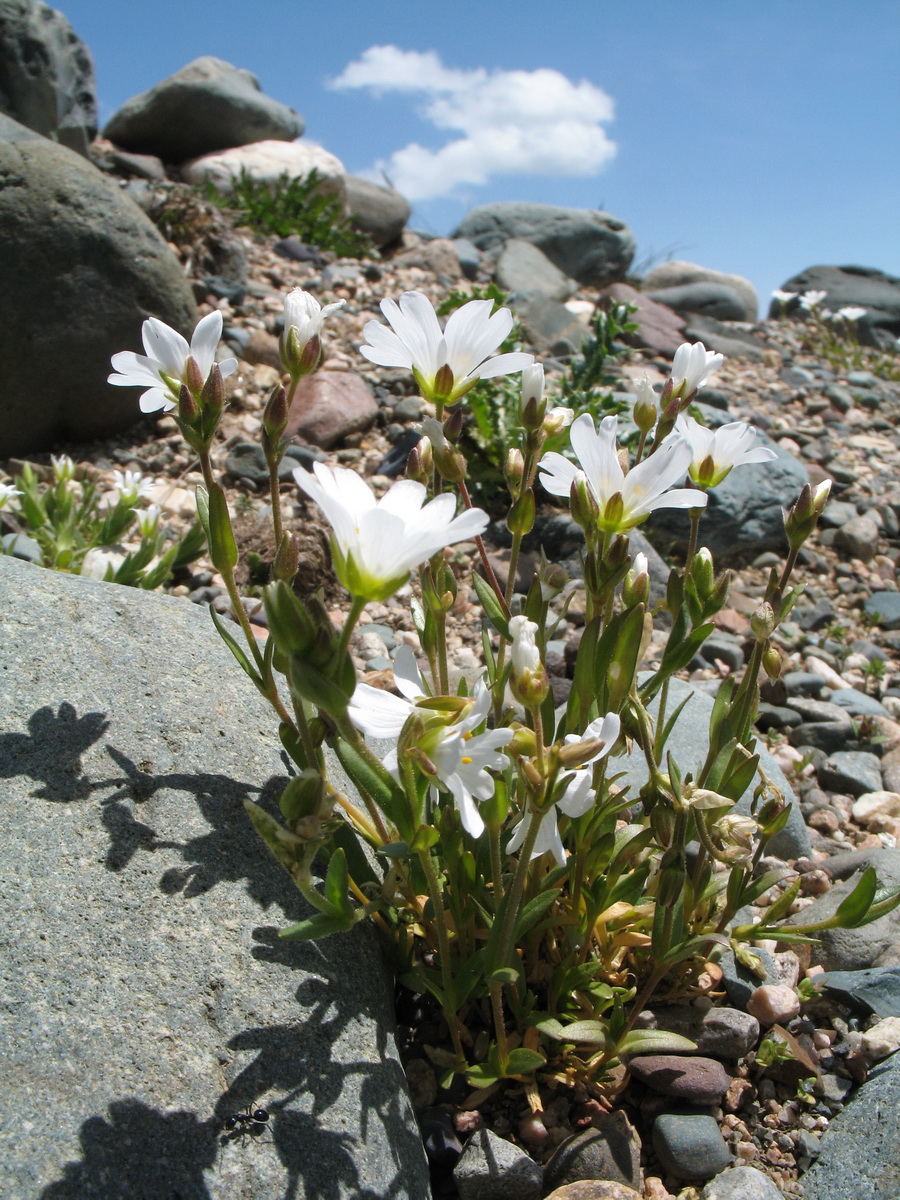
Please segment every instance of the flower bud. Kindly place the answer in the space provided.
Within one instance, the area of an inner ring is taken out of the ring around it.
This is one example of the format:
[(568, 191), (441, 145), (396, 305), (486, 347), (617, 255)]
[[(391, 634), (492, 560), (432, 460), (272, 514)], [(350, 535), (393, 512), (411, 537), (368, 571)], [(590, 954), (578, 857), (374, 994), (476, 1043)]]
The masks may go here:
[(264, 409), (262, 421), (264, 430), (273, 446), (277, 446), (287, 425), (288, 416), (287, 392), (283, 386), (278, 384), (273, 389)]
[(511, 687), (515, 697), (528, 708), (539, 706), (549, 691), (549, 682), (536, 641), (537, 624), (520, 615), (510, 619), (509, 631), (512, 638), (511, 655)]
[(763, 667), (769, 679), (773, 681), (777, 680), (780, 676), (783, 663), (782, 656), (779, 650), (774, 646), (770, 644), (766, 648), (763, 653), (762, 662)]
[(504, 473), (509, 490), (513, 496), (518, 496), (521, 485), (524, 478), (525, 465), (523, 453), (518, 449), (512, 448), (508, 450), (504, 468)]
[(657, 417), (657, 399), (647, 376), (645, 374), (638, 383), (636, 399), (632, 416), (640, 432), (645, 434), (650, 432), (656, 423)]
[(573, 479), (570, 490), (570, 510), (572, 518), (581, 528), (592, 531), (596, 528), (599, 517), (599, 508), (587, 482), (586, 474), (579, 470)]
[(225, 391), (224, 380), (217, 364), (213, 364), (200, 393), (199, 403), (207, 434), (211, 437), (222, 413), (225, 401)]
[(756, 641), (763, 642), (770, 637), (776, 626), (776, 617), (772, 606), (769, 602), (763, 601), (751, 616), (750, 621), (751, 630)]
[(545, 437), (549, 438), (571, 425), (574, 418), (574, 409), (562, 406), (556, 406), (547, 412), (542, 425), (542, 431)]
[(273, 578), (290, 584), (297, 572), (299, 564), (300, 546), (296, 534), (285, 532), (276, 553), (273, 568)]
[(522, 387), (521, 420), (526, 431), (533, 432), (541, 428), (546, 412), (546, 402), (543, 397), (544, 385), (544, 367), (537, 362), (524, 368), (522, 372)]
[(804, 485), (797, 501), (784, 520), (788, 543), (793, 551), (798, 550), (813, 532), (830, 496), (831, 481), (827, 480), (817, 486), (815, 493), (809, 484)]
[(563, 591), (569, 580), (568, 572), (559, 564), (543, 562), (540, 569), (539, 576), (542, 600), (546, 603)]
[(191, 392), (183, 383), (180, 388), (178, 407), (178, 414), (180, 419), (188, 426), (193, 426), (199, 416), (200, 411), (197, 402)]
[(699, 599), (704, 602), (711, 596), (715, 585), (713, 557), (711, 553), (707, 547), (701, 547), (696, 553), (691, 564), (691, 579)]
[(458, 443), (463, 430), (464, 418), (464, 411), (462, 407), (456, 407), (448, 416), (444, 422), (443, 427), (443, 433), (448, 442), (454, 445)]
[(282, 814), (289, 823), (293, 824), (309, 817), (319, 815), (325, 808), (326, 787), (324, 778), (319, 770), (307, 769), (300, 774), (291, 778), (281, 795), (279, 804)]
[(623, 583), (622, 592), (623, 603), (628, 609), (639, 603), (647, 604), (649, 600), (650, 586), (647, 557), (642, 553), (637, 553), (634, 557), (631, 569), (628, 572)]
[(199, 365), (196, 360), (192, 355), (188, 355), (185, 363), (185, 367), (183, 379), (185, 384), (194, 397), (198, 397), (202, 390), (205, 382)]

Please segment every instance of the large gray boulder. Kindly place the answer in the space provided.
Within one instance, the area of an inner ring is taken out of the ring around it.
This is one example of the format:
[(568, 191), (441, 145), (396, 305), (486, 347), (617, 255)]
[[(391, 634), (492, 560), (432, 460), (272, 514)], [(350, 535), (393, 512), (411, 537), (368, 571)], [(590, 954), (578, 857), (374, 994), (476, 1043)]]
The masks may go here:
[(847, 1107), (833, 1118), (822, 1139), (821, 1154), (803, 1178), (805, 1200), (895, 1200), (900, 1193), (900, 1056), (895, 1054), (878, 1066)]
[(696, 314), (724, 321), (738, 321), (746, 319), (746, 307), (737, 291), (731, 286), (716, 282), (698, 281), (675, 286), (650, 290), (645, 293), (651, 300), (667, 306), (680, 315)]
[(0, 458), (51, 448), (57, 440), (86, 441), (125, 429), (139, 418), (135, 393), (107, 386), (111, 354), (124, 349), (141, 350), (141, 322), (151, 314), (188, 335), (198, 319), (193, 296), (180, 263), (145, 214), (112, 182), (78, 154), (0, 119), (0, 138), (12, 133), (14, 140), (0, 140), (0, 260), (4, 263), (0, 300)]
[[(742, 308), (741, 316), (733, 319), (754, 322), (758, 320), (759, 306), (757, 292), (752, 283), (744, 277), (719, 271), (682, 260), (678, 260), (660, 264), (647, 273), (642, 282), (643, 291), (652, 293), (663, 289), (678, 288), (695, 284), (712, 284), (726, 287), (739, 297)], [(689, 311), (701, 312), (700, 308)], [(712, 313), (707, 315), (718, 316)]]
[(216, 151), (271, 139), (290, 141), (302, 135), (305, 123), (295, 111), (263, 94), (257, 79), (252, 73), (211, 56), (204, 56), (193, 61), (152, 88), (127, 101), (113, 116), (104, 128), (103, 135), (124, 149), (157, 156), (167, 163), (177, 163)]
[[(394, 1041), (391, 983), (369, 927), (312, 944), (277, 940), (277, 930), (308, 913), (297, 891), (250, 826), (241, 802), (244, 795), (272, 805), (284, 777), (277, 729), (268, 708), (217, 636), (206, 613), (183, 601), (57, 573), (0, 556), (0, 745), (4, 830), (0, 846), (0, 1194), (7, 1200), (222, 1200), (290, 1196), (351, 1200), (384, 1196), (420, 1200), (428, 1194), (428, 1174)], [(249, 1106), (265, 1106), (271, 1117), (263, 1137), (226, 1137), (223, 1122)]]
[(88, 48), (74, 32), (63, 14), (46, 4), (27, 0), (0, 0), (0, 112), (29, 128), (84, 155), (97, 130), (97, 106), (92, 58)]
[[(758, 433), (758, 443), (774, 450), (777, 458), (763, 463), (737, 466), (718, 486), (711, 490), (707, 506), (700, 523), (700, 544), (709, 547), (718, 567), (741, 561), (768, 550), (782, 553), (786, 547), (782, 512), (795, 503), (804, 484), (809, 480), (804, 465), (764, 434)], [(662, 549), (687, 547), (690, 531), (690, 520), (686, 510), (658, 509), (652, 513), (644, 529), (650, 538)], [(725, 413), (701, 404), (701, 410), (709, 426), (724, 424), (729, 418)]]
[(634, 237), (623, 222), (605, 212), (583, 209), (574, 209), (536, 203), (512, 201), (485, 205), (471, 210), (451, 236), (469, 239), (478, 249), (498, 253), (509, 239), (519, 238), (534, 244), (565, 274), (583, 285), (600, 287), (624, 279), (635, 253)]
[[(894, 337), (900, 336), (900, 278), (873, 268), (851, 265), (840, 266), (818, 265), (809, 268), (791, 277), (781, 285), (781, 290), (801, 294), (809, 290), (821, 290), (828, 293), (821, 306), (834, 311), (846, 306), (858, 306), (867, 309), (867, 315), (857, 324), (861, 341), (870, 343), (876, 340), (876, 331), (886, 331)], [(778, 301), (772, 300), (769, 317), (779, 317), (781, 307)], [(799, 300), (788, 303), (787, 311), (793, 313), (799, 311)]]
[(350, 218), (354, 227), (369, 237), (377, 248), (392, 244), (399, 239), (411, 215), (411, 207), (407, 199), (394, 189), (354, 175), (345, 175), (343, 179)]

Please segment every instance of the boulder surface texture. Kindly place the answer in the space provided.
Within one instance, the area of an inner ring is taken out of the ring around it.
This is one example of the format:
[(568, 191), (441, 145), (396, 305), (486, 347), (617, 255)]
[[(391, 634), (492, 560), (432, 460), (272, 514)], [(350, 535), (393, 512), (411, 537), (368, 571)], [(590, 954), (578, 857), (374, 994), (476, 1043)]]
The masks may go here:
[[(0, 1070), (0, 1194), (6, 1200), (245, 1200), (249, 1197), (390, 1198), (420, 1200), (429, 1193), (427, 1168), (395, 1046), (391, 986), (377, 946), (367, 927), (315, 943), (278, 940), (277, 931), (308, 912), (293, 884), (252, 829), (241, 803), (244, 795), (271, 806), (285, 778), (277, 730), (266, 705), (221, 642), (207, 614), (184, 601), (73, 577), (0, 556), (0, 772), (4, 779), (4, 834), (0, 848)], [(262, 1106), (270, 1116), (259, 1136), (226, 1129), (228, 1117)]]
[(624, 279), (634, 255), (636, 242), (624, 222), (604, 212), (584, 209), (574, 209), (536, 203), (511, 201), (477, 207), (469, 212), (452, 236), (469, 239), (479, 250), (499, 251), (509, 239), (517, 238), (533, 243), (566, 275), (583, 285), (600, 287)]
[(63, 14), (46, 4), (27, 0), (0, 0), (0, 112), (29, 128), (84, 155), (97, 131), (97, 108), (92, 57), (87, 47), (74, 32)]
[(141, 324), (150, 314), (189, 336), (198, 318), (192, 292), (178, 260), (148, 218), (121, 190), (81, 156), (6, 119), (0, 126), (0, 260), (3, 264), (3, 286), (0, 298), (0, 458), (51, 448), (59, 440), (82, 442), (112, 434), (133, 425), (139, 416), (136, 391), (108, 386), (111, 354), (124, 349), (141, 350)]
[(255, 75), (212, 56), (204, 56), (193, 61), (152, 88), (127, 101), (113, 116), (104, 128), (103, 135), (124, 149), (157, 156), (165, 162), (176, 163), (212, 152), (268, 139), (292, 140), (303, 133), (304, 121), (294, 110), (263, 94)]

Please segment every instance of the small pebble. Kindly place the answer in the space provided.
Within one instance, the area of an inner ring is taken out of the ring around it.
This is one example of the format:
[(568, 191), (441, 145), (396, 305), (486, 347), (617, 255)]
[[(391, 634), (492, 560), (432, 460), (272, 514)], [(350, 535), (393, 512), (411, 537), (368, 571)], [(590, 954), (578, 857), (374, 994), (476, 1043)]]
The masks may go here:
[(754, 991), (747, 1003), (747, 1011), (757, 1019), (761, 1025), (767, 1027), (777, 1024), (783, 1024), (797, 1016), (800, 1011), (800, 1000), (793, 988), (779, 984), (764, 984)]

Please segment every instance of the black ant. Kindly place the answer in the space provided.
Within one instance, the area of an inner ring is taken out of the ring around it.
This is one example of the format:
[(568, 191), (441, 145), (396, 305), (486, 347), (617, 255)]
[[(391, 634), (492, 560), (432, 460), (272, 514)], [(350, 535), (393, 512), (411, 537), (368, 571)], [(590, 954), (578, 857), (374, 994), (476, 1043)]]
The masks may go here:
[(255, 1108), (249, 1107), (247, 1111), (239, 1112), (226, 1118), (224, 1125), (227, 1139), (231, 1140), (236, 1137), (243, 1136), (259, 1137), (266, 1128), (269, 1120), (269, 1114), (267, 1110), (260, 1107)]

